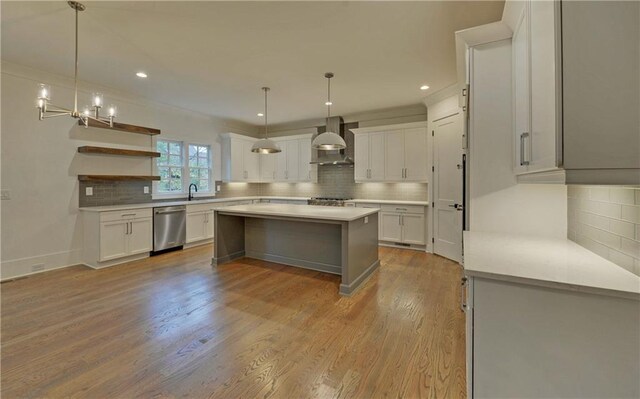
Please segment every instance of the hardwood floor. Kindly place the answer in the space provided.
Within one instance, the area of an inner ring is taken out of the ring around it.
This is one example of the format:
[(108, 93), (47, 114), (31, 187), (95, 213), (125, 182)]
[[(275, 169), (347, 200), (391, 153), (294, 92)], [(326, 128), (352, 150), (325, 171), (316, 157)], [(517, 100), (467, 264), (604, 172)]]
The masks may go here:
[(380, 248), (381, 267), (351, 299), (337, 295), (340, 277), (251, 259), (245, 259), (213, 269), (209, 264), (213, 247), (204, 246), (100, 270), (77, 266), (1, 284), (2, 316), (1, 391), (3, 399), (28, 397), (153, 398), (348, 398), (465, 398), (465, 355), (464, 316), (459, 307), (460, 267), (446, 259), (416, 251)]

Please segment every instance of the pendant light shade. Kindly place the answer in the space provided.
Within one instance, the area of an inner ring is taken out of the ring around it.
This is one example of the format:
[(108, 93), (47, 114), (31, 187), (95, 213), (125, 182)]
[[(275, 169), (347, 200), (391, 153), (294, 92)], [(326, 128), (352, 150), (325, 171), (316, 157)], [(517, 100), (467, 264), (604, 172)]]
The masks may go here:
[[(340, 135), (335, 132), (328, 131), (319, 135), (312, 141), (312, 148), (320, 150), (330, 151), (331, 150), (340, 150), (346, 148), (346, 142)], [(335, 74), (328, 72), (323, 75), (327, 78), (328, 86), (328, 94), (326, 103), (327, 107), (327, 129), (329, 125), (329, 119), (331, 115), (330, 109), (332, 104), (330, 96), (330, 80)]]
[(276, 142), (268, 138), (268, 124), (267, 101), (267, 93), (271, 89), (267, 87), (263, 87), (265, 102), (264, 118), (265, 122), (265, 138), (259, 140), (254, 143), (251, 149), (252, 152), (262, 154), (269, 154), (278, 153), (282, 151)]

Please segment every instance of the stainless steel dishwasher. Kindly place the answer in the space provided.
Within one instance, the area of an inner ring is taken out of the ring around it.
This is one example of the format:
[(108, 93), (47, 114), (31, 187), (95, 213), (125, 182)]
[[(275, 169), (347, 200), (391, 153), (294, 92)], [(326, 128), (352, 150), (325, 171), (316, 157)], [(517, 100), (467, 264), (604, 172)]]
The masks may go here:
[(153, 251), (156, 252), (183, 246), (186, 240), (186, 206), (169, 206), (167, 207), (160, 207), (154, 208), (154, 217), (153, 222), (154, 240)]

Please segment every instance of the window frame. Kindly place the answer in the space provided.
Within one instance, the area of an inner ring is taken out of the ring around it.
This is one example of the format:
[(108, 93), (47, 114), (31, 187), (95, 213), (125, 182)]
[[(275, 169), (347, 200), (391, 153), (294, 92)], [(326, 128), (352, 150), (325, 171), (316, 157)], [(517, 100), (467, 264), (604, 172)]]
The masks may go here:
[[(160, 181), (153, 181), (152, 199), (163, 199), (184, 198), (188, 193), (188, 189), (191, 180), (190, 176), (189, 155), (189, 146), (194, 145), (208, 148), (209, 180), (209, 189), (205, 191), (198, 188), (199, 192), (191, 194), (195, 197), (211, 197), (216, 195), (216, 190), (213, 189), (215, 184), (213, 165), (213, 145), (168, 138), (156, 138), (153, 143), (154, 151), (158, 152), (158, 142), (180, 143), (182, 148), (181, 154), (182, 160), (180, 168), (181, 170), (182, 182), (180, 191), (171, 191), (167, 192), (159, 191)], [(159, 169), (158, 162), (159, 158), (153, 158), (153, 170), (155, 175), (159, 175)], [(178, 168), (176, 165), (174, 168)]]

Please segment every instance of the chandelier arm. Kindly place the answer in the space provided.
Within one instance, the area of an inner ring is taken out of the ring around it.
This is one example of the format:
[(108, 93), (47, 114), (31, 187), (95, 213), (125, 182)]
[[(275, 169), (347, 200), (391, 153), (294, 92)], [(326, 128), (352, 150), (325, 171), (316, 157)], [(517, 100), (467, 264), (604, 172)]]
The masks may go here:
[(68, 109), (51, 104), (47, 104), (46, 110), (43, 112), (55, 112), (72, 113), (73, 111)]
[(67, 116), (71, 115), (71, 112), (69, 111), (65, 111), (67, 112), (52, 112), (51, 114), (47, 113), (48, 114), (43, 114), (42, 117), (44, 119), (52, 118), (62, 116)]

